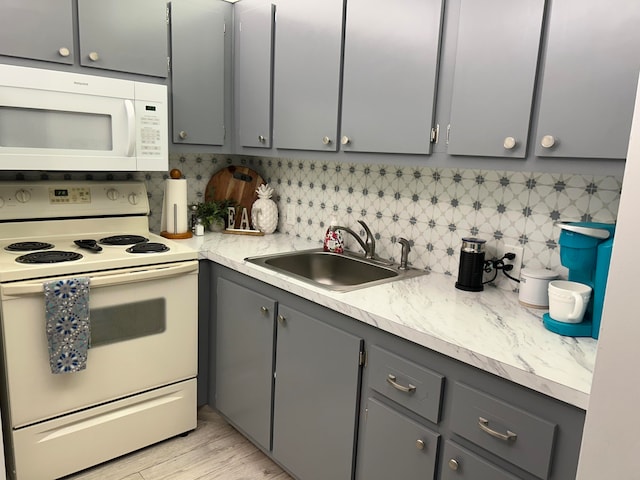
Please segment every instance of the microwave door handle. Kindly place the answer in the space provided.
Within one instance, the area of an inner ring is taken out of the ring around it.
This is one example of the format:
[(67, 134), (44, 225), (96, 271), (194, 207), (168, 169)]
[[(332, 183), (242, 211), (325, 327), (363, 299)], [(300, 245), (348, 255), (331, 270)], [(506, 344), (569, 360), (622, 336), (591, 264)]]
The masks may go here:
[(134, 156), (136, 127), (135, 122), (135, 110), (133, 102), (129, 99), (125, 99), (124, 102), (127, 121), (128, 141), (128, 145), (126, 155), (128, 158)]
[[(111, 273), (90, 275), (90, 289), (101, 287), (119, 285), (138, 282), (169, 278), (181, 275), (186, 275), (198, 271), (198, 265), (197, 261), (189, 261), (180, 263), (142, 269), (128, 269), (124, 272), (118, 273)], [(26, 295), (43, 294), (43, 281), (28, 281), (4, 285), (2, 288), (2, 298), (14, 297)], [(69, 278), (67, 276), (59, 278)]]

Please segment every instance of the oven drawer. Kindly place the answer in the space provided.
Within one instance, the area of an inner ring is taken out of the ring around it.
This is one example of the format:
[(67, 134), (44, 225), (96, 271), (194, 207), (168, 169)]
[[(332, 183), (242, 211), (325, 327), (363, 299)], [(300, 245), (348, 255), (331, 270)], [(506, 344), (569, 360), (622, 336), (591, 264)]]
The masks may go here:
[(440, 409), (444, 377), (439, 374), (376, 346), (372, 346), (368, 352), (368, 376), (371, 388), (393, 400), (412, 411), (437, 424), (440, 417)]
[(555, 424), (533, 415), (492, 396), (456, 382), (453, 389), (453, 400), (450, 427), (452, 431), (500, 457), (545, 480), (548, 476), (552, 458), (556, 428)]
[(196, 397), (196, 379), (158, 389), (60, 418), (41, 423), (12, 432), (16, 479), (48, 480), (70, 474), (176, 435), (195, 429), (197, 420)]

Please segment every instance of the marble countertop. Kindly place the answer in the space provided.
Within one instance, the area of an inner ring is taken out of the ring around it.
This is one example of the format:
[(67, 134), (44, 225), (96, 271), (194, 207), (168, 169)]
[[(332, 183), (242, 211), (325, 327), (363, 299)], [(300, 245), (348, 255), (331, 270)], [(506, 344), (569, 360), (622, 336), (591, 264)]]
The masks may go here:
[(545, 311), (526, 308), (520, 305), (515, 293), (495, 288), (486, 288), (483, 292), (475, 293), (460, 291), (454, 287), (455, 278), (440, 274), (431, 274), (361, 289), (346, 293), (332, 292), (244, 261), (246, 257), (317, 248), (319, 244), (283, 234), (255, 236), (208, 233), (204, 236), (179, 241), (200, 251), (200, 258), (213, 261), (413, 342), (562, 401), (586, 410), (588, 403), (596, 354), (597, 343), (594, 339), (565, 337), (550, 332), (543, 327), (541, 317)]

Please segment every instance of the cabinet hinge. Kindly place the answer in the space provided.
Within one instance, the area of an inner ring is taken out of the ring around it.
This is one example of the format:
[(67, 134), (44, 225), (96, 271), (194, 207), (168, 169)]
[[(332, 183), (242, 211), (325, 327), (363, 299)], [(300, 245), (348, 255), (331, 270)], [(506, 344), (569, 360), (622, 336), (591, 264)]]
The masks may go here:
[(169, 25), (170, 23), (170, 10), (168, 4), (166, 7), (166, 24)]
[(365, 366), (366, 362), (366, 351), (363, 350), (359, 352), (359, 366)]
[(171, 58), (169, 57), (167, 57), (167, 72), (170, 73), (171, 73)]
[(439, 135), (439, 123), (438, 125), (437, 123), (435, 127), (432, 127), (430, 134), (430, 143), (438, 143)]
[(226, 34), (226, 23), (223, 23), (223, 34)]
[(449, 145), (450, 137), (451, 126), (449, 123), (447, 127), (446, 138), (446, 145)]

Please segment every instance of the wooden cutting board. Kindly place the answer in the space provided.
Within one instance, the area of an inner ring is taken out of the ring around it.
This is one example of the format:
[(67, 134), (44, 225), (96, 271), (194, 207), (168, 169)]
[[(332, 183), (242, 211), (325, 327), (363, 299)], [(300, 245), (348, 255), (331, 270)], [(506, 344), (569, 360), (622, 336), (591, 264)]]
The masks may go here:
[(259, 186), (265, 183), (262, 177), (256, 172), (248, 167), (238, 166), (228, 166), (214, 173), (207, 185), (205, 192), (205, 201), (216, 201), (230, 199), (234, 201), (240, 208), (236, 207), (236, 228), (238, 228), (241, 220), (242, 208), (246, 208), (250, 223), (251, 217), (251, 207), (258, 197), (256, 191)]

